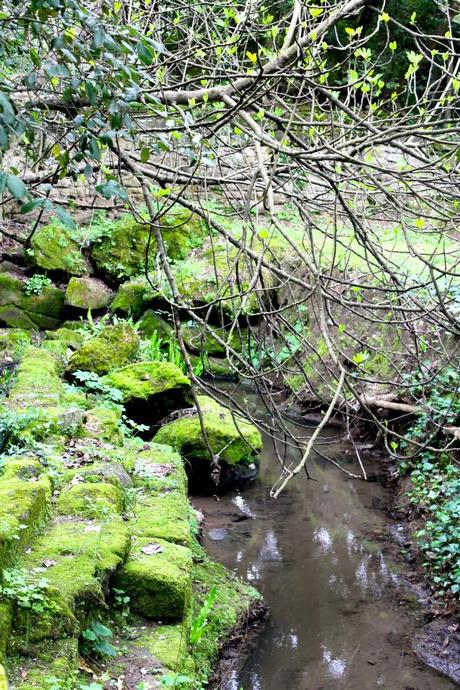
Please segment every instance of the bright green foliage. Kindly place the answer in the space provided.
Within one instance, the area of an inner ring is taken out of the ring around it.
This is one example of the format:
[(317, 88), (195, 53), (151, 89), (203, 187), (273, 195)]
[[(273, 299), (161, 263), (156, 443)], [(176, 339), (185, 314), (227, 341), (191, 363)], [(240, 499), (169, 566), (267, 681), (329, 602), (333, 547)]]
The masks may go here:
[(24, 292), (28, 295), (34, 294), (39, 295), (43, 293), (44, 288), (49, 286), (53, 283), (47, 276), (40, 274), (34, 274), (31, 278), (27, 279), (24, 285)]
[[(234, 465), (238, 463), (249, 464), (255, 462), (257, 454), (262, 449), (262, 440), (259, 432), (256, 427), (238, 415), (234, 414), (207, 396), (199, 396), (199, 402), (209, 443), (214, 455), (229, 465)], [(156, 442), (168, 444), (175, 448), (189, 461), (205, 459), (211, 460), (202, 433), (199, 419), (197, 414), (178, 419), (162, 427), (155, 437)]]
[(139, 348), (139, 337), (133, 328), (127, 323), (120, 322), (112, 326), (107, 326), (96, 336), (87, 341), (74, 353), (70, 359), (68, 368), (71, 373), (78, 370), (89, 371), (99, 375), (107, 373), (126, 364), (134, 359)]
[(53, 271), (60, 271), (75, 275), (81, 275), (89, 272), (89, 264), (82, 251), (77, 232), (60, 223), (53, 223), (37, 229), (32, 237), (29, 258), (32, 264), (42, 269)]
[(116, 655), (116, 650), (108, 640), (113, 637), (112, 631), (106, 626), (99, 621), (96, 620), (91, 623), (89, 627), (82, 631), (83, 644), (82, 649), (83, 654), (89, 656), (110, 657)]
[[(416, 534), (425, 559), (424, 564), (440, 592), (452, 592), (456, 596), (460, 591), (460, 470), (447, 453), (437, 453), (432, 450), (424, 449), (414, 460), (401, 463), (401, 472), (408, 471), (412, 487), (409, 496), (411, 502), (424, 519), (424, 525)], [(442, 447), (443, 441), (438, 432), (439, 427), (457, 425), (460, 414), (460, 375), (458, 369), (447, 369), (430, 378), (427, 386), (422, 384), (423, 380), (422, 376), (407, 377), (414, 395), (426, 394), (425, 403), (430, 411), (419, 415), (406, 435), (407, 441), (400, 444), (401, 448), (411, 450), (411, 439), (424, 443), (428, 438), (430, 447)]]

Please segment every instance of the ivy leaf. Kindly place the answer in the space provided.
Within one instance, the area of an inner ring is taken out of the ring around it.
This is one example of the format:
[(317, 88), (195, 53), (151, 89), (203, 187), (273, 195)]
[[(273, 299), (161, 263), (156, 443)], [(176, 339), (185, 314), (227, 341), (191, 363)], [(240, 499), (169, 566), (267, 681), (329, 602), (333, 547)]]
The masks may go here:
[(22, 180), (18, 176), (8, 174), (6, 181), (6, 185), (8, 189), (11, 193), (16, 199), (21, 200), (27, 195), (27, 190), (26, 186)]

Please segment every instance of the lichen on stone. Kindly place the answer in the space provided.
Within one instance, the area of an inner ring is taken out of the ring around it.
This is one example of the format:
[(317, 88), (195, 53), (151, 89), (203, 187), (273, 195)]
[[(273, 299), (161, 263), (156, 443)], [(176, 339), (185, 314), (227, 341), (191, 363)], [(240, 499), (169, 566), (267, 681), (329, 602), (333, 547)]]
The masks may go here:
[(103, 281), (95, 278), (87, 277), (79, 277), (73, 276), (70, 279), (65, 292), (65, 303), (70, 306), (76, 308), (86, 311), (89, 309), (94, 310), (102, 309), (110, 304), (113, 298), (113, 292), (107, 287)]

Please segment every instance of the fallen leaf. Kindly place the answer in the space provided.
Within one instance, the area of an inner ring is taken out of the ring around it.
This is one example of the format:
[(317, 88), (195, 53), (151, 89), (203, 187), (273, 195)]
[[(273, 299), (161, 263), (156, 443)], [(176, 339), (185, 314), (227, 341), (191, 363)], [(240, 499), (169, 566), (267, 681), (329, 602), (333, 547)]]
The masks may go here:
[(156, 543), (151, 543), (146, 546), (141, 548), (142, 553), (143, 553), (147, 555), (153, 555), (161, 553), (163, 551), (163, 547)]

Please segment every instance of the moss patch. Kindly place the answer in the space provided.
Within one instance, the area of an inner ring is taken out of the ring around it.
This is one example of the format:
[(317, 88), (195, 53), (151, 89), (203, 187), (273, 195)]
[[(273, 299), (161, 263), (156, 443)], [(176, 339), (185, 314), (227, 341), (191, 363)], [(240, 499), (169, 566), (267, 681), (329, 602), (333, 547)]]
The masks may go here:
[(167, 320), (158, 313), (151, 309), (147, 309), (143, 314), (137, 324), (139, 330), (145, 337), (150, 338), (154, 332), (165, 341), (168, 341), (175, 338), (174, 328), (169, 324)]
[[(259, 432), (256, 427), (238, 415), (234, 415), (228, 410), (207, 396), (199, 396), (199, 402), (203, 415), (205, 428), (213, 454), (229, 465), (254, 463), (257, 453), (262, 449), (262, 440)], [(202, 433), (200, 422), (197, 414), (181, 418), (170, 423), (161, 428), (154, 438), (156, 442), (168, 444), (179, 451), (185, 458), (191, 462), (204, 459), (211, 461)]]
[(131, 280), (127, 281), (120, 285), (110, 307), (112, 312), (118, 312), (136, 318), (144, 311), (146, 307), (152, 300), (156, 294), (146, 279), (142, 277), (138, 277)]
[(83, 431), (83, 435), (87, 438), (99, 439), (117, 445), (121, 444), (123, 440), (123, 435), (120, 427), (121, 421), (121, 412), (117, 410), (100, 407), (96, 407), (87, 411)]
[(59, 591), (67, 603), (78, 612), (82, 608), (103, 604), (103, 594), (109, 577), (125, 559), (129, 548), (129, 535), (126, 525), (121, 519), (113, 517), (107, 522), (72, 519), (58, 519), (35, 541), (30, 552), (24, 556), (21, 566), (31, 570), (38, 569), (37, 577), (43, 577), (44, 563), (52, 564), (45, 571), (49, 586)]
[(189, 545), (191, 538), (189, 516), (189, 503), (185, 495), (177, 490), (153, 496), (144, 493), (139, 496), (135, 507), (135, 519), (133, 523), (133, 533), (137, 536), (152, 539), (158, 538), (184, 545)]
[(56, 686), (64, 688), (70, 687), (77, 672), (79, 659), (77, 638), (69, 638), (56, 641), (47, 640), (39, 645), (34, 646), (34, 652), (33, 656), (14, 657), (8, 660), (8, 668), (10, 672), (10, 681), (13, 687), (22, 690), (44, 690)]
[(49, 512), (51, 493), (51, 487), (47, 478), (43, 478), (36, 481), (25, 481), (15, 478), (8, 479), (2, 478), (0, 482), (0, 570), (13, 562), (29, 542), (32, 535), (41, 525)]
[(53, 331), (46, 331), (46, 338), (49, 340), (57, 340), (64, 343), (68, 347), (72, 349), (78, 349), (82, 345), (83, 341), (83, 335), (69, 328), (65, 327), (62, 327), (58, 329)]
[(178, 619), (182, 618), (190, 600), (191, 590), (191, 583), (190, 574), (192, 563), (191, 553), (187, 548), (158, 539), (137, 539), (134, 547), (128, 560), (119, 573), (115, 577), (115, 586), (124, 591), (131, 597), (131, 603), (133, 610), (148, 618), (165, 620)]
[(101, 333), (85, 342), (70, 358), (68, 369), (71, 373), (78, 370), (91, 371), (99, 375), (105, 374), (126, 364), (136, 356), (140, 343), (139, 337), (133, 328), (128, 323), (120, 323), (115, 325), (105, 327)]
[(53, 223), (37, 229), (31, 240), (31, 251), (29, 255), (30, 262), (34, 265), (46, 270), (55, 271), (62, 271), (74, 275), (83, 275), (90, 271), (89, 263), (82, 253), (81, 240), (78, 232), (74, 231), (59, 223)]
[(36, 330), (40, 328), (55, 328), (60, 324), (64, 306), (64, 291), (54, 286), (45, 286), (41, 293), (28, 295), (24, 291), (24, 280), (14, 275), (6, 273), (0, 273), (0, 320), (9, 326), (29, 330)]
[(101, 518), (105, 515), (118, 514), (122, 513), (124, 500), (122, 491), (112, 483), (96, 482), (94, 483), (81, 483), (75, 484), (69, 488), (62, 491), (56, 502), (56, 508), (58, 513), (62, 515), (77, 515), (82, 517), (95, 518)]
[(125, 465), (129, 471), (133, 472), (136, 483), (148, 488), (154, 492), (161, 492), (176, 489), (186, 495), (187, 491), (187, 479), (183, 462), (179, 454), (173, 450), (170, 446), (151, 442), (146, 449), (145, 447), (134, 449), (132, 453), (124, 458)]

